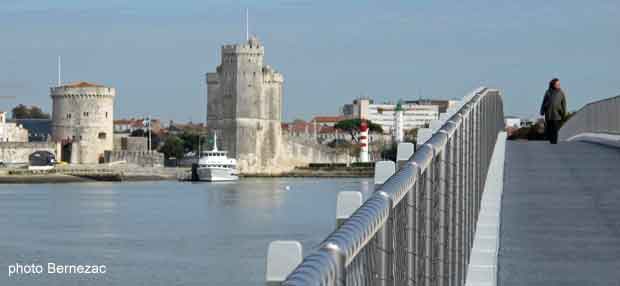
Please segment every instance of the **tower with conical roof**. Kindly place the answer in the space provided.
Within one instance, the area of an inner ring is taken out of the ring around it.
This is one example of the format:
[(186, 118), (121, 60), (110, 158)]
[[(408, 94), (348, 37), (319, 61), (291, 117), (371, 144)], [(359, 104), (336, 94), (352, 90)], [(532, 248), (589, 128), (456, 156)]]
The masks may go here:
[(217, 67), (215, 72), (207, 73), (206, 78), (208, 88), (207, 113), (207, 124), (211, 132), (216, 131), (219, 136), (219, 145), (237, 159), (242, 172), (260, 172), (263, 167), (274, 164), (279, 155), (282, 137), (281, 130), (282, 94), (283, 76), (268, 65), (263, 64), (264, 48), (258, 39), (252, 35), (245, 43), (232, 45), (224, 45), (221, 49), (221, 62)]

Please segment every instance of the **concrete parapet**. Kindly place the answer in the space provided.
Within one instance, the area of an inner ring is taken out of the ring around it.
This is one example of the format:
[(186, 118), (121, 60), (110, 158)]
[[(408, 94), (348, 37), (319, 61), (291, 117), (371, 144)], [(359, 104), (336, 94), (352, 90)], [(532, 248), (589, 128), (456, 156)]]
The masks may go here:
[(562, 127), (559, 132), (559, 139), (569, 141), (576, 136), (585, 133), (616, 134), (620, 134), (620, 96), (616, 96), (598, 101), (589, 103), (576, 112)]
[(503, 189), (503, 179), (505, 154), (506, 132), (500, 132), (498, 135), (488, 172), (482, 197), (482, 202), (469, 264), (467, 274), (466, 286), (485, 285), (493, 286), (497, 284), (498, 260), (501, 214), (501, 200)]

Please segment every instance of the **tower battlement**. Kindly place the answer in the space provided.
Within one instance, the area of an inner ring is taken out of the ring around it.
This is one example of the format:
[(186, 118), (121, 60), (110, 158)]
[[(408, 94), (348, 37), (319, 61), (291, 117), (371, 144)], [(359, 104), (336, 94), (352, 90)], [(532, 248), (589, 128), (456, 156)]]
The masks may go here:
[(264, 47), (262, 46), (257, 47), (255, 46), (251, 46), (248, 44), (240, 44), (236, 45), (224, 45), (221, 50), (223, 55), (244, 54), (264, 54)]
[(264, 47), (256, 37), (252, 35), (247, 42), (240, 44), (230, 44), (222, 46), (222, 55), (241, 54), (251, 54), (255, 55), (257, 54), (264, 55)]

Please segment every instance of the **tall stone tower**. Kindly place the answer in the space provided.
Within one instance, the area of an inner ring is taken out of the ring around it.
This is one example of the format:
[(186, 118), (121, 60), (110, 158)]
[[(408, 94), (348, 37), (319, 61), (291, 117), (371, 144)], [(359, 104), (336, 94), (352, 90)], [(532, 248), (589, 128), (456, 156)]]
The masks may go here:
[(206, 78), (208, 87), (207, 122), (210, 132), (218, 132), (218, 146), (221, 146), (237, 159), (241, 171), (247, 173), (258, 173), (276, 162), (279, 156), (282, 142), (281, 125), (283, 76), (269, 66), (263, 63), (264, 48), (256, 37), (251, 37), (245, 44), (225, 45), (221, 48), (221, 62), (213, 73), (207, 73)]
[(79, 164), (101, 163), (104, 158), (104, 152), (113, 150), (113, 122), (114, 100), (116, 93), (116, 89), (86, 82), (77, 82), (51, 88), (50, 92), (53, 102), (52, 125), (52, 137), (54, 141), (61, 143), (62, 147), (60, 157), (62, 161)]

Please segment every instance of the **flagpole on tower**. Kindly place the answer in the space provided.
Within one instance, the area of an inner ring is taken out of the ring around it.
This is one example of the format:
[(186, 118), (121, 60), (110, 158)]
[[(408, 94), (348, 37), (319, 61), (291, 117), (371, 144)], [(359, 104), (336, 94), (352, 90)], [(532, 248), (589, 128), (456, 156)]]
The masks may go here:
[(246, 7), (245, 16), (245, 27), (246, 41), (250, 40), (249, 39), (249, 24), (248, 17), (249, 19), (248, 10)]
[(61, 86), (62, 85), (61, 78), (61, 56), (58, 56), (58, 60), (57, 65), (58, 73), (57, 86)]

